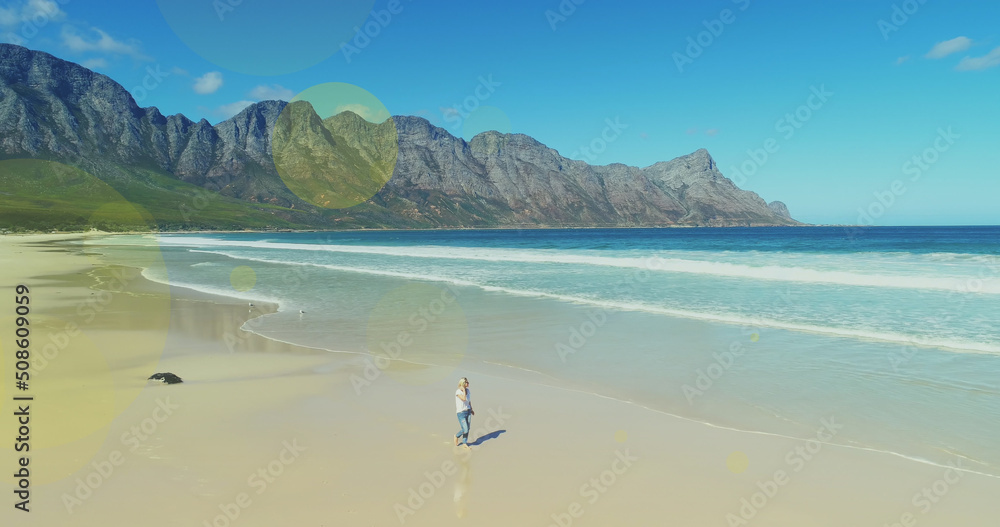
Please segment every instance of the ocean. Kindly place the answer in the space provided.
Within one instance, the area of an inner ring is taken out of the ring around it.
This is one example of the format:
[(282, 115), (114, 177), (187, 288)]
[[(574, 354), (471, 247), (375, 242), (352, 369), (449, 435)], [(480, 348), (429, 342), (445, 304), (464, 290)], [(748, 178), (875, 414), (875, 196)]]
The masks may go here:
[(444, 374), (455, 378), (488, 373), (598, 394), (719, 427), (798, 438), (811, 438), (823, 419), (834, 419), (844, 427), (830, 442), (1000, 477), (1000, 329), (1000, 227), (799, 227), (787, 228), (380, 231), (163, 235), (122, 242), (158, 246), (166, 265), (149, 267), (144, 273), (151, 280), (245, 299), (279, 303), (279, 311), (248, 323), (244, 328), (270, 338), (334, 352), (366, 354), (396, 382), (429, 382)]

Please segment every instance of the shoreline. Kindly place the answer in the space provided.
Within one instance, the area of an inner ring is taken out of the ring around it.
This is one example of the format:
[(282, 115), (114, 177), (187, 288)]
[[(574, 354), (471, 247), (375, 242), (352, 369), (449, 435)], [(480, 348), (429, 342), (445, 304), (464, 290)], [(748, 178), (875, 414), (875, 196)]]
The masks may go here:
[[(507, 294), (531, 298), (543, 298), (564, 302), (596, 306), (600, 309), (664, 315), (675, 318), (739, 327), (752, 327), (795, 332), (831, 338), (854, 339), (877, 343), (909, 346), (932, 349), (941, 349), (962, 353), (970, 353), (994, 356), (1000, 355), (1000, 347), (973, 342), (965, 342), (957, 340), (938, 340), (908, 337), (902, 334), (878, 333), (866, 330), (844, 329), (833, 329), (806, 323), (785, 322), (763, 318), (753, 318), (741, 319), (731, 316), (648, 306), (637, 304), (597, 301), (582, 297), (542, 292), (524, 291), (496, 286), (486, 286), (458, 279), (424, 276), (408, 276), (390, 271), (383, 271), (370, 274), (409, 279), (448, 283), (463, 287), (475, 287), (485, 291), (502, 291)], [(264, 263), (280, 263), (275, 261), (250, 257), (223, 256), (236, 260), (246, 260)], [(930, 288), (927, 290), (949, 292), (953, 290), (942, 287), (937, 289)], [(793, 280), (774, 280), (778, 282), (796, 282)], [(277, 302), (273, 299), (265, 301)]]
[[(559, 384), (559, 380), (544, 373), (519, 366), (478, 361), (487, 370), (475, 372), (515, 382), (527, 383), (547, 389), (563, 390), (581, 395), (602, 398), (668, 417), (731, 432), (764, 436), (787, 440), (800, 441), (809, 439), (773, 431), (740, 428), (680, 414), (646, 405), (640, 402)], [(250, 299), (256, 302), (272, 304), (276, 309), (271, 313), (260, 313), (246, 321), (239, 329), (273, 342), (323, 353), (344, 354), (363, 359), (372, 359), (374, 355), (361, 351), (312, 346), (265, 335), (246, 326), (252, 321), (281, 310), (281, 301), (261, 297), (241, 296), (237, 293), (223, 293), (199, 289), (197, 286), (168, 284), (173, 288), (178, 288), (197, 295), (205, 295), (222, 304)], [(900, 452), (872, 447), (820, 441), (825, 446), (861, 451), (898, 458), (917, 464), (946, 469), (951, 466), (935, 461)], [(523, 370), (533, 375), (545, 377), (552, 380), (553, 384), (506, 376), (488, 370)], [(746, 327), (738, 322), (713, 318), (698, 319), (670, 314), (678, 318), (701, 321), (711, 324), (723, 324), (736, 327)], [(1000, 480), (1000, 475), (983, 472), (968, 468), (954, 468), (961, 472)], [(441, 365), (401, 359), (392, 359), (393, 361), (419, 367), (441, 367)], [(797, 331), (790, 328), (757, 323), (760, 327), (785, 331)], [(806, 333), (846, 339), (847, 335), (831, 334), (799, 330)], [(913, 345), (947, 349), (952, 348), (919, 343)], [(873, 342), (896, 342), (869, 337)], [(457, 284), (470, 287), (482, 287), (465, 284)], [(151, 280), (144, 273), (143, 278)], [(565, 301), (559, 298), (553, 298), (558, 301)], [(961, 351), (972, 351), (957, 348)]]
[(488, 227), (484, 226), (467, 227), (389, 228), (325, 229), (255, 229), (231, 230), (208, 229), (202, 230), (162, 231), (157, 230), (109, 232), (103, 231), (66, 231), (48, 232), (36, 231), (0, 233), (0, 236), (67, 236), (88, 235), (103, 236), (149, 234), (173, 234), (178, 235), (211, 233), (220, 234), (257, 233), (314, 233), (389, 232), (490, 231), (530, 230), (535, 231), (580, 230), (651, 230), (674, 229), (753, 229), (774, 228), (875, 229), (886, 228), (893, 229), (922, 228), (991, 228), (1000, 227), (998, 224), (915, 225), (822, 224), (800, 223), (798, 224), (729, 225), (725, 226), (699, 225), (661, 225), (639, 226), (543, 226), (537, 225)]
[[(567, 391), (584, 397), (589, 396), (605, 399), (671, 418), (730, 432), (763, 436), (800, 442), (809, 438), (774, 431), (740, 428), (680, 414), (624, 398), (559, 384), (560, 380), (542, 372), (511, 364), (492, 363), (476, 359), (486, 370), (475, 372), (514, 382), (531, 384), (541, 388)], [(939, 468), (955, 468), (940, 462), (897, 451), (871, 447), (819, 441), (826, 446), (889, 456), (921, 465)], [(322, 353), (342, 354), (369, 360), (375, 356), (363, 351), (318, 347), (268, 336), (252, 329), (246, 329), (249, 319), (239, 329), (273, 342)], [(249, 299), (255, 302), (268, 303), (275, 306), (275, 312), (281, 312), (281, 301), (259, 297), (243, 297), (236, 293), (223, 293), (199, 289), (197, 286), (168, 284), (173, 288), (179, 288), (194, 294), (217, 298), (219, 303), (235, 302)], [(806, 329), (766, 325), (757, 320), (757, 326), (773, 330), (804, 333), (835, 338), (848, 338), (852, 335), (810, 331)], [(685, 320), (695, 320), (711, 324), (721, 324), (734, 327), (747, 327), (747, 325), (736, 321), (708, 317), (704, 318), (684, 316), (668, 313), (672, 317)], [(552, 384), (495, 373), (489, 370), (519, 370), (552, 380)], [(907, 342), (915, 346), (995, 355), (993, 352), (973, 350), (925, 343)], [(992, 474), (964, 467), (955, 470), (988, 478), (1000, 480), (1000, 474)], [(419, 367), (443, 367), (438, 364), (420, 362), (397, 358), (392, 361)], [(853, 335), (872, 342), (896, 344), (896, 341)], [(461, 283), (456, 285), (482, 289), (482, 286)], [(555, 297), (544, 297), (560, 302), (573, 301)], [(259, 313), (250, 320), (257, 319), (272, 313)], [(646, 311), (622, 308), (626, 311)], [(145, 280), (152, 280), (144, 274)], [(981, 462), (969, 459), (977, 464)]]
[[(244, 510), (246, 525), (271, 525), (274, 521), (435, 525), (474, 521), (485, 525), (548, 524), (581, 506), (587, 525), (634, 521), (644, 525), (665, 516), (698, 525), (725, 524), (729, 513), (740, 517), (741, 500), (756, 500), (761, 482), (774, 481), (778, 469), (792, 480), (774, 484), (776, 496), (765, 496), (749, 521), (773, 525), (843, 525), (892, 522), (915, 507), (906, 504), (912, 490), (941, 480), (940, 468), (832, 444), (816, 453), (798, 472), (786, 459), (807, 441), (731, 431), (596, 394), (479, 374), (473, 403), (479, 411), (472, 424), (486, 437), (467, 458), (447, 445), (450, 430), (456, 427), (443, 394), (450, 393), (454, 373), (446, 371), (440, 381), (421, 385), (407, 372), (392, 372), (391, 379), (376, 378), (358, 394), (351, 386), (351, 375), (364, 375), (363, 354), (322, 353), (253, 334), (227, 353), (222, 337), (240, 329), (244, 308), (225, 296), (187, 291), (172, 300), (170, 333), (157, 370), (180, 372), (186, 383), (173, 386), (145, 385), (111, 427), (127, 430), (168, 394), (185, 411), (160, 424), (157, 430), (76, 512), (96, 522), (118, 524), (132, 513), (158, 506), (183, 511), (177, 525), (212, 519), (243, 490), (254, 502)], [(994, 480), (967, 472), (929, 516), (920, 515), (921, 525), (988, 525), (998, 506), (985, 500), (1000, 488)], [(292, 460), (261, 494), (242, 482), (261, 465), (266, 468), (290, 435), (298, 435), (308, 463)], [(41, 503), (36, 525), (62, 525), (67, 513), (61, 509), (60, 492), (73, 494), (74, 478), (91, 472), (85, 464), (75, 475), (40, 486), (38, 492), (53, 494)], [(591, 477), (607, 474), (616, 478), (592, 503), (581, 491)], [(637, 459), (624, 472), (608, 471), (619, 453)], [(434, 489), (416, 508), (411, 492), (429, 481)], [(92, 458), (102, 460), (119, 434), (110, 433)], [(727, 459), (744, 453), (751, 463), (727, 469)], [(220, 450), (230, 451), (229, 461), (211, 462)], [(77, 256), (59, 254), (55, 268)], [(72, 290), (52, 286), (49, 297)], [(562, 410), (553, 414), (536, 401)], [(124, 331), (110, 328), (108, 338)], [(216, 422), (224, 415), (228, 426)]]

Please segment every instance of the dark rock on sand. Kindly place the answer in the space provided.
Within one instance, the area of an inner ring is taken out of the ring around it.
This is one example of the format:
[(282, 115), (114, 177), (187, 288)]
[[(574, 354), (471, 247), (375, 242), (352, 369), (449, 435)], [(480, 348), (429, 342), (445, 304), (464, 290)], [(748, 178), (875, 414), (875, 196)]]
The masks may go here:
[(168, 373), (156, 373), (149, 377), (149, 380), (155, 380), (160, 381), (166, 384), (176, 384), (184, 382), (180, 377), (172, 373), (166, 372)]

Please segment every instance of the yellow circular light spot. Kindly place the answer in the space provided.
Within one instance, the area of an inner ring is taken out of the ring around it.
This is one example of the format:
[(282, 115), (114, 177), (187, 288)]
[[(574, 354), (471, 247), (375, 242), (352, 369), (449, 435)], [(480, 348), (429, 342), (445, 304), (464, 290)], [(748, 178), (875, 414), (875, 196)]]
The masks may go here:
[(624, 430), (620, 430), (615, 433), (615, 441), (620, 443), (624, 443), (627, 439), (627, 434)]
[[(40, 228), (66, 230), (96, 229), (116, 232), (139, 231), (148, 233), (113, 236), (86, 236), (64, 247), (85, 254), (92, 266), (87, 272), (76, 272), (60, 277), (59, 287), (66, 302), (47, 305), (47, 313), (63, 321), (46, 332), (32, 331), (35, 336), (33, 359), (45, 358), (55, 365), (73, 351), (60, 345), (88, 333), (106, 361), (115, 386), (113, 408), (116, 414), (127, 408), (145, 385), (145, 378), (153, 373), (163, 351), (170, 320), (170, 295), (166, 269), (157, 236), (148, 232), (156, 230), (157, 220), (144, 208), (130, 202), (111, 186), (79, 168), (55, 162), (33, 159), (0, 160), (0, 208), (29, 219)], [(162, 280), (158, 282), (143, 279), (143, 271)], [(164, 206), (151, 199), (149, 206)]]
[(756, 333), (753, 333), (750, 337), (751, 342), (755, 342), (759, 341), (760, 336)]
[(435, 382), (450, 376), (464, 358), (468, 345), (468, 325), (458, 297), (452, 289), (420, 283), (413, 283), (391, 290), (378, 302), (369, 315), (367, 334), (367, 345), (377, 368), (404, 383), (421, 385)]
[(509, 117), (499, 108), (492, 106), (480, 106), (471, 112), (462, 124), (462, 137), (468, 141), (477, 135), (484, 132), (493, 131), (506, 134), (511, 132), (511, 123)]
[[(0, 207), (20, 214), (46, 229), (81, 230), (88, 228), (118, 232), (136, 231), (148, 233), (113, 236), (87, 236), (63, 246), (90, 259), (90, 270), (59, 275), (57, 285), (60, 295), (47, 301), (45, 316), (33, 310), (29, 392), (44, 409), (31, 417), (32, 453), (47, 461), (32, 471), (33, 482), (43, 484), (67, 477), (89, 464), (105, 445), (110, 424), (130, 406), (146, 385), (146, 378), (154, 372), (162, 354), (170, 321), (170, 296), (168, 284), (144, 279), (142, 272), (166, 282), (166, 268), (155, 231), (158, 222), (147, 209), (132, 203), (106, 183), (79, 168), (44, 160), (19, 159), (0, 162), (0, 185), (6, 192), (0, 196)], [(13, 438), (12, 420), (0, 420), (0, 435)], [(3, 416), (13, 411), (8, 394), (0, 404)], [(163, 206), (152, 200), (146, 203), (152, 207)]]
[[(63, 479), (89, 464), (105, 443), (110, 425), (131, 400), (123, 400), (122, 392), (116, 389), (116, 381), (104, 350), (84, 332), (74, 330), (71, 321), (34, 314), (31, 319), (32, 334), (37, 335), (31, 342), (29, 391), (16, 394), (34, 396), (34, 401), (3, 401), (3, 415), (11, 415), (21, 405), (28, 406), (32, 459), (45, 459), (43, 463), (31, 469), (32, 483), (43, 484)], [(12, 439), (18, 436), (20, 423), (13, 419), (0, 420), (0, 433)], [(0, 448), (12, 448), (13, 444), (4, 443)]]
[(395, 122), (386, 108), (374, 95), (359, 87), (344, 83), (325, 83), (308, 89), (294, 97), (278, 116), (272, 136), (272, 155), (279, 175), (287, 187), (299, 198), (318, 207), (337, 209), (352, 207), (370, 199), (383, 188), (392, 176), (396, 165), (399, 143)]
[(242, 292), (249, 291), (256, 285), (257, 279), (256, 273), (250, 266), (238, 266), (230, 273), (230, 282), (234, 290)]
[[(5, 403), (9, 398), (7, 394), (7, 385), (10, 381), (6, 369), (6, 364), (8, 360), (3, 347), (2, 342), (0, 342), (0, 357), (5, 358), (0, 361), (0, 410), (4, 410), (2, 415), (8, 415), (5, 407)], [(8, 326), (0, 324), (0, 331), (5, 331)]]
[(746, 471), (750, 462), (747, 455), (740, 451), (733, 451), (728, 457), (726, 463), (728, 469), (735, 474), (740, 474)]
[(145, 210), (138, 208), (105, 182), (78, 168), (57, 162), (34, 159), (12, 159), (0, 162), (0, 188), (4, 188), (4, 194), (0, 195), (0, 207), (12, 214), (16, 214), (19, 221), (40, 230), (56, 230), (77, 231), (89, 228), (114, 232), (153, 230), (151, 226), (152, 218)]
[(100, 204), (88, 219), (89, 224), (102, 231), (111, 232), (122, 232), (137, 231), (144, 232), (155, 230), (156, 223), (151, 214), (144, 208), (127, 200), (112, 190), (113, 194), (109, 196), (107, 202)]

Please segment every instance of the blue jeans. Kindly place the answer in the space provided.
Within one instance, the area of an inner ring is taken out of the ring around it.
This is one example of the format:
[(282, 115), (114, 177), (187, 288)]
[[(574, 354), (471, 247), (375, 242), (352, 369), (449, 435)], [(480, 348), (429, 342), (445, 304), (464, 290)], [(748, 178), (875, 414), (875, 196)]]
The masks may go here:
[(461, 444), (468, 445), (468, 438), (470, 427), (471, 414), (469, 410), (465, 410), (456, 414), (461, 427), (461, 430), (456, 434), (455, 438), (461, 437), (462, 439)]

